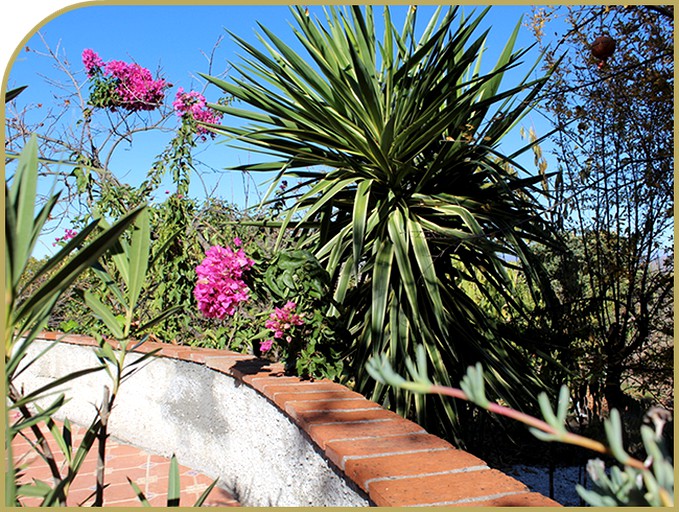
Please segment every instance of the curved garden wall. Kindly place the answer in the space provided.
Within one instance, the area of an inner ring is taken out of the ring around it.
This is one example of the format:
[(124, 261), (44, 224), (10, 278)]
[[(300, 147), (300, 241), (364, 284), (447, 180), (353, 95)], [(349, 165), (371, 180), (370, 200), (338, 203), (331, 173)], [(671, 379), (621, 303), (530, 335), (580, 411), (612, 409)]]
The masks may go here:
[[(532, 492), (516, 480), (487, 466), (483, 461), (424, 431), (420, 426), (393, 413), (338, 384), (327, 381), (310, 382), (283, 375), (281, 366), (249, 356), (230, 352), (146, 342), (137, 349), (138, 353), (161, 349), (157, 357), (124, 382), (109, 421), (109, 432), (115, 437), (161, 455), (176, 454), (179, 462), (220, 480), (222, 486), (233, 493), (244, 506), (432, 506), (436, 505), (525, 506), (559, 506), (556, 502)], [(96, 365), (92, 337), (59, 334), (60, 342), (20, 377), (27, 391), (71, 371)], [(72, 383), (67, 394), (71, 399), (61, 413), (77, 423), (88, 423), (94, 415), (94, 404), (101, 403), (103, 388), (109, 381), (103, 371), (84, 376)], [(58, 338), (55, 333), (45, 333), (33, 348), (37, 352)], [(132, 353), (130, 359), (140, 356)]]

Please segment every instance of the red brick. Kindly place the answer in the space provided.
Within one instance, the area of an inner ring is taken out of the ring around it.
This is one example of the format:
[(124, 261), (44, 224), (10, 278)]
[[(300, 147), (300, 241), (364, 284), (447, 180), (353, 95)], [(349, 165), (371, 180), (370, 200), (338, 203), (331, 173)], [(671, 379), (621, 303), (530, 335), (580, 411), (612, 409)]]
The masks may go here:
[(397, 414), (381, 408), (371, 408), (362, 410), (327, 410), (323, 409), (319, 410), (302, 411), (296, 412), (294, 418), (298, 424), (307, 430), (311, 425), (321, 423), (340, 423), (348, 421), (359, 421), (379, 419), (391, 419), (395, 420), (401, 418)]
[(486, 463), (462, 450), (451, 448), (437, 451), (414, 451), (405, 454), (358, 457), (354, 458), (349, 457), (344, 459), (344, 468), (346, 475), (367, 491), (375, 479), (382, 479), (390, 477), (409, 476), (437, 473), (468, 468), (487, 468)]
[[(129, 506), (141, 506), (141, 503), (137, 497), (135, 491), (126, 479), (124, 482), (119, 481), (108, 486), (104, 491), (104, 506), (120, 506), (124, 505)], [(138, 482), (135, 482), (145, 494), (145, 485)]]
[(346, 422), (341, 424), (333, 423), (322, 425), (311, 425), (307, 431), (312, 439), (324, 450), (327, 443), (334, 440), (345, 439), (378, 438), (407, 433), (425, 432), (420, 426), (412, 422), (401, 419), (397, 420), (369, 420), (366, 422), (356, 422), (352, 423)]
[(160, 351), (157, 355), (159, 356), (176, 359), (181, 359), (188, 360), (190, 353), (195, 350), (189, 346), (181, 345), (163, 344)]
[[(96, 490), (87, 488), (77, 488), (71, 487), (68, 492), (67, 501), (68, 506), (80, 507), (86, 504), (90, 505), (94, 502), (95, 496), (93, 496)], [(104, 496), (106, 496), (106, 488), (104, 491)]]
[(128, 345), (128, 349), (134, 352), (139, 353), (147, 353), (158, 350), (162, 350), (165, 346), (165, 344), (151, 341), (145, 341), (142, 343), (132, 341)]
[(263, 388), (271, 384), (292, 383), (298, 383), (302, 382), (299, 377), (287, 376), (282, 373), (276, 375), (272, 375), (271, 372), (262, 372), (261, 374), (249, 375), (243, 377), (242, 380), (252, 386), (256, 390), (261, 392)]
[(334, 390), (330, 391), (323, 391), (303, 393), (288, 393), (280, 392), (274, 395), (273, 401), (284, 411), (286, 404), (290, 402), (294, 403), (301, 402), (305, 403), (312, 402), (319, 404), (319, 409), (323, 409), (322, 403), (340, 400), (364, 400), (363, 396), (357, 393), (347, 390), (341, 391)]
[(233, 367), (244, 359), (238, 359), (234, 357), (230, 356), (223, 356), (213, 356), (205, 357), (202, 363), (204, 363), (207, 367), (228, 375), (230, 375)]
[(277, 394), (284, 393), (300, 393), (323, 392), (348, 392), (347, 388), (338, 384), (327, 380), (319, 381), (299, 381), (284, 383), (275, 381), (265, 383), (257, 388), (263, 395), (273, 400)]
[(528, 492), (527, 493), (513, 494), (489, 500), (469, 503), (460, 503), (459, 506), (499, 507), (561, 507), (562, 505), (555, 501), (538, 493)]
[(214, 357), (233, 357), (239, 359), (255, 359), (254, 356), (246, 354), (241, 354), (231, 351), (218, 349), (204, 348), (198, 348), (192, 347), (192, 349), (188, 356), (188, 360), (198, 363), (206, 364), (206, 359)]
[(498, 471), (488, 470), (450, 473), (446, 474), (389, 480), (376, 481), (371, 484), (369, 495), (377, 506), (446, 505), (452, 505), (462, 501), (472, 500), (486, 497), (490, 499), (497, 495), (515, 492), (520, 493), (528, 490), (521, 482), (509, 477)]
[(75, 344), (89, 346), (98, 346), (97, 341), (93, 337), (77, 334), (67, 334), (62, 338), (60, 338), (61, 334), (56, 332), (56, 339), (61, 339), (59, 340), (66, 343)]
[(270, 377), (284, 377), (284, 365), (281, 363), (273, 363), (263, 360), (255, 359), (251, 361), (241, 361), (236, 365), (233, 366), (230, 371), (230, 375), (240, 380), (249, 384), (255, 379)]
[(382, 409), (379, 405), (364, 398), (350, 398), (348, 399), (342, 399), (314, 401), (288, 401), (285, 407), (285, 412), (293, 418), (299, 417), (299, 414), (305, 411), (326, 411), (328, 412), (346, 410)]
[(134, 467), (119, 467), (111, 465), (106, 467), (105, 474), (106, 482), (112, 484), (126, 481), (126, 477), (137, 483), (140, 487), (144, 487), (139, 483), (148, 481), (146, 480), (151, 480), (154, 474), (154, 468), (147, 468), (142, 466)]
[(401, 453), (414, 451), (437, 450), (453, 448), (451, 444), (442, 439), (427, 433), (410, 433), (376, 439), (358, 440), (339, 440), (327, 442), (326, 454), (338, 467), (344, 468), (344, 459), (376, 455), (381, 455)]

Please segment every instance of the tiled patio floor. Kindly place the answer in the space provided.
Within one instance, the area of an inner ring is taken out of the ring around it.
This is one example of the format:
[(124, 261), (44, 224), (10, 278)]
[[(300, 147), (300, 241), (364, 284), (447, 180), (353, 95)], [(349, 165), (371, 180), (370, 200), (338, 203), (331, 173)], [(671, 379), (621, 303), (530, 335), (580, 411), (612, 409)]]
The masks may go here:
[[(104, 492), (104, 506), (127, 507), (142, 506), (127, 478), (128, 477), (140, 488), (152, 506), (166, 506), (170, 460), (164, 457), (148, 453), (139, 448), (122, 443), (109, 436), (106, 446), (105, 482), (108, 486)], [(80, 471), (68, 493), (68, 506), (91, 506), (94, 500), (93, 494), (95, 490), (96, 476), (97, 445), (95, 445), (86, 458)], [(50, 482), (51, 475), (46, 463), (32, 450), (27, 439), (17, 435), (12, 444), (14, 459), (23, 470), (21, 483), (28, 483), (35, 479)], [(212, 482), (212, 478), (179, 464), (181, 488), (180, 507), (192, 506), (203, 492)], [(238, 502), (225, 490), (215, 486), (203, 506), (239, 506)], [(58, 465), (62, 468), (64, 457), (48, 433), (49, 444)], [(84, 432), (83, 428), (73, 425), (73, 445), (78, 446)], [(27, 506), (35, 506), (39, 504), (39, 500), (35, 498), (22, 498), (22, 505)], [(42, 424), (41, 429), (46, 432), (46, 428)]]

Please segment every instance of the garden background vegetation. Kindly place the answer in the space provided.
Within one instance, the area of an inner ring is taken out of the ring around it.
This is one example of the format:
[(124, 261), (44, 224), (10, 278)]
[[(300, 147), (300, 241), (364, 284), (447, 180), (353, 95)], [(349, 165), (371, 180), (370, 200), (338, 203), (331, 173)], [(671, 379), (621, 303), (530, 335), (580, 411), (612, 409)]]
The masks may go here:
[[(395, 27), (384, 8), (384, 33), (376, 33), (373, 8), (327, 8), (327, 21), (318, 21), (302, 8), (292, 8), (296, 37), (307, 54), (300, 55), (263, 26), (257, 45), (232, 35), (246, 54), (227, 77), (203, 75), (212, 88), (178, 93), (171, 106), (164, 93), (168, 83), (139, 65), (101, 59), (91, 48), (82, 54), (90, 92), (78, 90), (79, 130), (29, 126), (19, 90), (7, 92), (6, 141), (8, 220), (17, 207), (17, 233), (22, 234), (29, 215), (18, 182), (31, 166), (50, 176), (66, 152), (70, 171), (62, 177), (72, 209), (72, 229), (54, 242), (62, 248), (56, 257), (37, 262), (29, 254), (57, 196), (41, 211), (30, 241), (17, 245), (6, 227), (11, 292), (6, 348), (7, 390), (19, 361), (11, 359), (20, 335), (43, 328), (91, 334), (102, 340), (102, 361), (119, 369), (113, 382), (122, 380), (124, 363), (106, 352), (106, 339), (154, 338), (163, 342), (237, 350), (287, 362), (287, 371), (309, 378), (327, 377), (343, 383), (477, 454), (500, 460), (507, 455), (488, 448), (488, 432), (503, 432), (524, 443), (519, 430), (472, 404), (381, 382), (365, 369), (377, 357), (398, 374), (406, 374), (421, 345), (420, 364), (437, 384), (450, 387), (464, 379), (468, 367), (482, 363), (489, 399), (530, 414), (539, 414), (538, 394), (554, 399), (562, 383), (573, 392), (569, 425), (595, 437), (604, 437), (603, 420), (614, 407), (622, 414), (622, 439), (636, 455), (645, 449), (638, 431), (647, 408), (654, 404), (673, 412), (673, 6), (587, 6), (535, 9), (529, 23), (539, 44), (552, 19), (562, 15), (571, 29), (535, 63), (522, 63), (526, 50), (513, 48), (520, 22), (495, 63), (485, 64), (481, 49), (492, 40), (477, 30), (486, 12), (464, 19), (458, 8), (440, 9), (421, 34), (416, 31), (417, 9), (409, 9), (404, 27)], [(189, 183), (200, 176), (194, 150), (218, 138), (275, 158), (237, 167), (246, 174), (274, 170), (278, 175), (258, 207), (244, 209), (216, 197), (189, 198)], [(245, 297), (233, 313), (206, 319), (196, 304), (197, 268), (215, 245), (252, 261), (239, 273)], [(174, 116), (178, 124), (173, 140), (158, 156), (139, 188), (120, 182), (108, 164), (113, 153), (140, 131), (153, 130)], [(525, 146), (499, 151), (501, 141), (530, 112), (547, 114), (556, 128), (548, 134), (525, 133)], [(615, 36), (615, 52), (604, 59), (591, 55), (591, 40), (605, 32)], [(176, 188), (155, 201), (163, 176), (170, 175)], [(506, 84), (508, 70), (525, 68), (525, 79)], [(516, 158), (526, 152), (534, 156), (535, 169), (521, 167)], [(78, 73), (48, 51), (68, 77)], [(42, 309), (23, 323), (22, 314), (38, 304)], [(75, 268), (69, 257), (90, 251)], [(68, 271), (69, 279), (54, 289), (54, 283)], [(51, 494), (50, 503), (63, 498), (63, 490)], [(31, 419), (11, 432), (39, 423)], [(27, 399), (10, 396), (17, 408)], [(99, 230), (118, 229), (109, 239)], [(49, 302), (37, 302), (50, 289)]]

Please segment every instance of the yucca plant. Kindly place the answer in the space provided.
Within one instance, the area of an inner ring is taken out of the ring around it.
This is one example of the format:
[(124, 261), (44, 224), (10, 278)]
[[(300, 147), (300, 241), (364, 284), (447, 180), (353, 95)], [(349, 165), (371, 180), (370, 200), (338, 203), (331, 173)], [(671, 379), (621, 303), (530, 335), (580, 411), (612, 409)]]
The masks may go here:
[[(438, 8), (418, 38), (416, 8), (410, 7), (401, 31), (393, 25), (389, 7), (383, 9), (384, 31), (379, 37), (372, 7), (353, 6), (347, 9), (327, 8), (324, 22), (312, 18), (302, 7), (293, 7), (294, 33), (307, 55), (301, 56), (264, 26), (259, 37), (262, 49), (233, 35), (247, 55), (232, 67), (239, 74), (229, 81), (204, 77), (237, 100), (233, 105), (212, 107), (246, 122), (211, 127), (256, 151), (275, 156), (275, 160), (236, 167), (246, 171), (279, 171), (278, 179), (294, 179), (284, 198), (293, 201), (282, 228), (312, 226), (301, 243), (313, 250), (332, 276), (338, 308), (347, 318), (354, 340), (348, 354), (357, 390), (405, 414), (413, 415), (434, 431), (448, 430), (455, 420), (455, 409), (444, 401), (418, 396), (406, 390), (388, 388), (370, 379), (362, 368), (371, 355), (383, 354), (398, 372), (404, 370), (405, 356), (412, 356), (416, 342), (425, 344), (430, 369), (442, 385), (459, 379), (468, 365), (480, 362), (489, 369), (491, 390), (520, 408), (523, 394), (530, 398), (540, 382), (529, 361), (541, 347), (500, 336), (496, 323), (466, 294), (470, 284), (495, 301), (498, 311), (507, 304), (519, 311), (525, 310), (514, 298), (507, 267), (521, 268), (540, 301), (541, 275), (528, 245), (549, 240), (549, 232), (541, 221), (537, 185), (544, 177), (525, 174), (514, 160), (521, 150), (505, 155), (498, 150), (502, 139), (528, 111), (547, 78), (528, 79), (535, 67), (526, 70), (525, 78), (512, 87), (501, 89), (503, 75), (519, 66), (526, 50), (514, 51), (520, 21), (493, 67), (486, 71), (481, 60), (489, 31), (475, 35), (488, 10), (468, 19), (456, 7)], [(239, 100), (248, 108), (236, 108)]]

